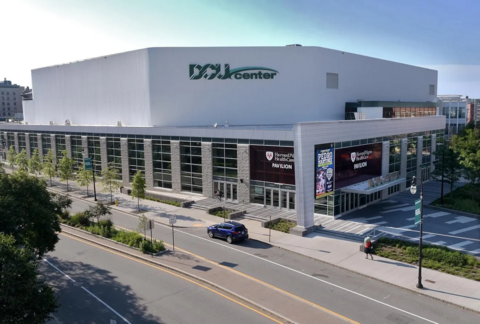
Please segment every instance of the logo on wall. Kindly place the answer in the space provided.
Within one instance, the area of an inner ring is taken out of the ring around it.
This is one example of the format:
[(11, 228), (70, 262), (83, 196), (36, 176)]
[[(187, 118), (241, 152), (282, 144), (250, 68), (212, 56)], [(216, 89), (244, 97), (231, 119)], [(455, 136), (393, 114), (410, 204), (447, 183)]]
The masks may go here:
[(356, 158), (356, 152), (352, 152), (351, 155), (351, 159), (352, 163), (354, 163)]
[(266, 152), (266, 158), (269, 160), (267, 161), (271, 161), (273, 158), (273, 152), (269, 151)]
[(295, 185), (294, 148), (290, 147), (260, 146), (252, 145), (250, 147), (250, 179), (252, 180), (276, 183)]
[(218, 79), (223, 80), (232, 79), (232, 77), (237, 80), (244, 79), (255, 79), (266, 80), (273, 79), (279, 72), (273, 69), (264, 67), (243, 67), (232, 69), (230, 69), (230, 64), (224, 64), (223, 66), (220, 64), (207, 64), (203, 65), (195, 64), (189, 64), (189, 76), (190, 80), (197, 80), (204, 79), (209, 80)]

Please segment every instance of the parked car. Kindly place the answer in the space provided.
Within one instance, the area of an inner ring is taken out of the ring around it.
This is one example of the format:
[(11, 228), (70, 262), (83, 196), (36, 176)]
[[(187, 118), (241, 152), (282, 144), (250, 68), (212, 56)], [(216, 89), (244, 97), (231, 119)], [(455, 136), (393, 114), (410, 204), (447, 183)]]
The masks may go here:
[(208, 227), (207, 231), (208, 235), (212, 238), (217, 237), (226, 239), (229, 244), (233, 243), (235, 241), (239, 241), (243, 240), (248, 239), (248, 229), (242, 224), (237, 222), (229, 221), (227, 222), (213, 225)]

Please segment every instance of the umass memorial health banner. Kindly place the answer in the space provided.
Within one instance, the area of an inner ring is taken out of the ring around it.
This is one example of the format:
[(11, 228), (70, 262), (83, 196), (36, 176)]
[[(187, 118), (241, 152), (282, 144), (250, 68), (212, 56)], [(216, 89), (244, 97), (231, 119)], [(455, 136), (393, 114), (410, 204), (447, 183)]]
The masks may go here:
[(293, 147), (261, 146), (250, 145), (250, 180), (271, 182), (274, 183), (295, 185), (294, 151)]
[(317, 199), (333, 194), (334, 190), (334, 144), (315, 145), (315, 199)]
[(372, 144), (343, 148), (335, 150), (335, 189), (339, 189), (344, 187), (371, 179), (382, 175), (382, 143)]

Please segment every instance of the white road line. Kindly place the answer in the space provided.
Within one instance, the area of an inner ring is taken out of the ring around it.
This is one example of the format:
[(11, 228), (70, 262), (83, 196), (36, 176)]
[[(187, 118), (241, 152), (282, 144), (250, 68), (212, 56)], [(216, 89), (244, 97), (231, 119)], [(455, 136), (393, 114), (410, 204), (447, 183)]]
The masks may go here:
[(431, 244), (436, 245), (444, 245), (447, 243), (444, 241), (438, 241), (436, 242), (430, 242)]
[(448, 233), (454, 235), (461, 233), (469, 231), (476, 229), (479, 229), (480, 227), (480, 225), (477, 225), (469, 227), (459, 230), (450, 232)]
[(463, 241), (461, 242), (453, 245), (447, 246), (447, 247), (451, 249), (458, 250), (464, 250), (463, 246), (468, 245), (474, 243), (470, 241)]
[(411, 206), (409, 207), (399, 208), (383, 211), (383, 213), (389, 213), (397, 211), (411, 211), (415, 209), (415, 206)]
[(376, 219), (383, 218), (383, 216), (376, 216), (372, 217), (366, 218), (364, 219), (368, 221)]
[(374, 223), (370, 223), (370, 225), (381, 225), (389, 223), (385, 221), (381, 221), (381, 222)]
[(446, 224), (450, 224), (459, 223), (463, 224), (469, 222), (475, 221), (476, 219), (469, 217), (462, 216), (458, 216), (454, 218), (456, 219), (451, 221), (446, 222)]
[[(227, 249), (230, 249), (268, 263), (273, 264), (280, 267), (304, 276), (309, 277), (309, 278), (340, 289), (382, 305), (399, 311), (412, 316), (433, 324), (439, 324), (439, 323), (420, 316), (402, 309), (386, 303), (380, 301), (344, 287), (340, 286), (319, 278), (315, 277), (294, 269), (275, 262), (235, 248), (208, 239), (173, 228), (176, 232), (203, 240), (212, 244), (215, 244)], [(134, 218), (138, 219), (138, 217), (122, 211), (114, 209), (118, 212), (128, 216)], [(159, 222), (155, 222), (159, 225), (168, 229), (172, 228)], [(75, 198), (79, 201), (81, 199)]]
[(471, 253), (478, 254), (480, 254), (480, 249), (475, 250), (469, 252)]
[[(425, 240), (436, 236), (437, 235), (423, 235), (423, 240)], [(412, 238), (409, 240), (415, 241), (419, 240), (419, 237), (414, 237), (416, 238)]]
[(450, 215), (451, 215), (451, 213), (445, 212), (438, 212), (436, 213), (428, 214), (423, 217), (425, 217), (436, 218), (445, 216)]
[[(100, 302), (113, 312), (127, 323), (130, 324), (132, 324), (131, 323), (103, 301), (92, 293), (86, 288), (82, 286), (81, 288), (84, 290)], [(69, 276), (57, 267), (44, 258), (42, 259), (59, 272), (65, 276), (73, 282), (77, 282)]]

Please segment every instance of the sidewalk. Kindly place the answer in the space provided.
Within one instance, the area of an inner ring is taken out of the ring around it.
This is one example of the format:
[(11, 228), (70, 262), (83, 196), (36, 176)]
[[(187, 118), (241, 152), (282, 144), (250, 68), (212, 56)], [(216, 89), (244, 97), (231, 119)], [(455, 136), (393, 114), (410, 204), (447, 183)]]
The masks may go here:
[[(359, 243), (333, 237), (329, 237), (319, 233), (313, 233), (307, 236), (303, 237), (272, 231), (271, 242), (268, 242), (269, 229), (263, 228), (259, 222), (248, 220), (240, 220), (249, 230), (250, 238), (324, 262), (406, 289), (476, 311), (480, 313), (480, 282), (475, 281), (424, 268), (422, 269), (422, 273), (424, 289), (416, 289), (418, 267), (413, 265), (375, 256), (375, 260), (367, 260), (363, 253), (359, 253)], [(141, 200), (141, 207), (150, 211), (144, 214), (162, 224), (168, 224), (170, 214), (177, 214), (177, 227), (205, 227), (222, 221), (223, 219), (212, 215), (208, 215), (205, 211), (193, 209), (186, 209), (146, 200)], [(118, 207), (113, 205), (114, 209), (129, 213), (136, 211), (137, 202), (127, 195), (118, 193), (114, 195), (114, 199), (118, 199), (120, 203)], [(68, 193), (74, 197), (80, 198), (85, 195), (82, 190)], [(99, 200), (109, 200), (110, 196), (105, 194), (98, 194), (99, 190), (97, 186), (97, 196)], [(52, 187), (54, 191), (63, 189), (64, 185)], [(93, 198), (89, 196), (88, 201), (93, 202)]]

